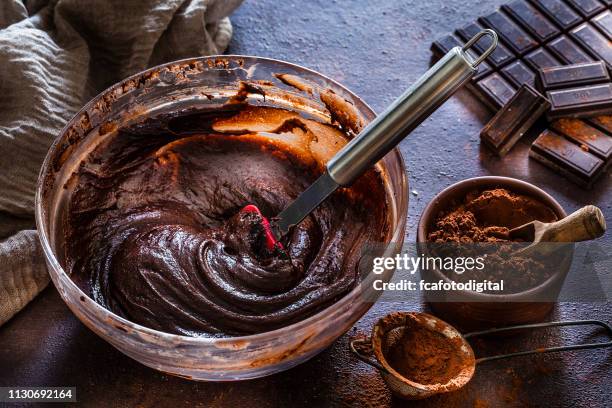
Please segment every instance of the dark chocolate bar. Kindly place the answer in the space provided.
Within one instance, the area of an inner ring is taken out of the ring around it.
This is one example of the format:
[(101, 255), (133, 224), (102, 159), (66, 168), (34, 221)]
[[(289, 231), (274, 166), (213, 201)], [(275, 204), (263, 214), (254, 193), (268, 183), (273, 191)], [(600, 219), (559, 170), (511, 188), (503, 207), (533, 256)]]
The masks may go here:
[(515, 93), (515, 89), (497, 73), (493, 73), (477, 82), (476, 87), (481, 91), (485, 98), (485, 102), (491, 107), (496, 110), (506, 104)]
[(586, 17), (590, 17), (594, 15), (603, 10), (606, 7), (597, 0), (565, 0), (582, 15)]
[[(432, 49), (440, 58), (447, 53), (453, 48), (457, 46), (461, 47), (465, 44), (453, 36), (449, 35), (443, 37), (432, 43)], [(491, 66), (485, 61), (479, 64), (478, 70), (474, 76), (476, 80), (482, 77), (487, 75), (492, 72)], [(467, 50), (468, 54), (475, 59), (477, 58), (476, 54), (471, 50)]]
[(566, 4), (560, 0), (531, 0), (534, 5), (539, 8), (542, 12), (554, 22), (563, 30), (567, 30), (583, 21), (579, 14)]
[(528, 67), (520, 60), (517, 60), (504, 67), (501, 71), (502, 73), (514, 86), (519, 87), (523, 84), (527, 84), (531, 86), (535, 86), (536, 73)]
[(570, 179), (588, 188), (590, 188), (599, 175), (604, 171), (604, 162), (600, 159), (568, 140), (564, 137), (550, 130), (544, 130), (534, 142), (531, 147), (529, 155), (540, 162), (566, 176)]
[(593, 61), (594, 59), (578, 46), (575, 42), (565, 35), (562, 35), (551, 41), (547, 45), (548, 48), (553, 55), (565, 63), (569, 64), (573, 64)]
[(480, 133), (481, 139), (483, 143), (493, 150), (498, 156), (503, 157), (514, 145), (531, 127), (535, 122), (549, 107), (548, 101), (538, 92), (528, 85), (524, 84), (519, 89), (509, 101), (496, 114), (485, 126)]
[(549, 67), (538, 70), (538, 87), (540, 91), (544, 93), (551, 90), (576, 87), (585, 85), (589, 85), (606, 82), (610, 82), (610, 76), (605, 64), (600, 61), (592, 62), (562, 66)]
[(576, 143), (580, 145), (583, 150), (588, 151), (596, 155), (606, 163), (612, 158), (612, 136), (609, 135), (590, 125), (584, 121), (579, 119), (566, 118), (562, 118), (551, 123), (551, 128)]
[(541, 42), (544, 42), (559, 34), (560, 32), (546, 17), (531, 5), (524, 0), (517, 0), (503, 6), (500, 8), (513, 18), (527, 31), (536, 39)]
[(547, 115), (550, 120), (562, 117), (587, 117), (603, 115), (612, 113), (612, 84), (609, 83), (573, 88), (564, 89), (549, 91), (545, 94), (552, 105)]
[(606, 11), (596, 16), (591, 20), (594, 26), (598, 29), (610, 40), (612, 40), (612, 12), (606, 9)]
[(508, 17), (499, 11), (480, 18), (479, 20), (483, 25), (496, 31), (504, 43), (508, 47), (517, 55), (523, 55), (538, 46), (537, 42), (533, 39), (522, 29)]
[(592, 26), (588, 23), (584, 23), (571, 31), (571, 35), (585, 48), (589, 51), (596, 57), (606, 62), (609, 68), (612, 68), (612, 43), (600, 33)]
[(607, 132), (612, 135), (612, 116), (596, 116), (598, 117), (587, 118), (588, 122)]
[[(483, 26), (496, 30), (500, 39), (497, 49), (486, 59), (491, 68), (480, 71), (469, 83), (468, 88), (493, 109), (499, 109), (522, 84), (538, 85), (537, 70), (562, 65), (603, 61), (612, 77), (612, 0), (558, 0), (507, 0), (509, 4), (504, 5), (496, 12), (479, 18), (477, 22), (466, 25), (455, 33), (465, 42), (481, 31)], [(610, 113), (607, 104), (608, 88), (575, 89), (565, 92), (547, 87), (546, 91), (555, 91), (550, 119), (555, 119), (565, 114), (575, 117), (585, 117)], [(485, 36), (476, 43), (474, 48), (482, 54), (491, 43), (490, 36)], [(572, 88), (586, 85), (586, 81), (578, 81)]]
[[(486, 60), (494, 67), (499, 67), (510, 61), (514, 58), (513, 54), (502, 44), (498, 43), (496, 48)], [(474, 23), (466, 25), (462, 28), (457, 30), (457, 35), (466, 42), (482, 30), (482, 27)], [(481, 53), (490, 47), (491, 43), (489, 36), (485, 36), (475, 43), (474, 47)]]
[(525, 61), (531, 66), (535, 69), (537, 69), (561, 65), (561, 63), (547, 51), (543, 48), (538, 48), (524, 57)]

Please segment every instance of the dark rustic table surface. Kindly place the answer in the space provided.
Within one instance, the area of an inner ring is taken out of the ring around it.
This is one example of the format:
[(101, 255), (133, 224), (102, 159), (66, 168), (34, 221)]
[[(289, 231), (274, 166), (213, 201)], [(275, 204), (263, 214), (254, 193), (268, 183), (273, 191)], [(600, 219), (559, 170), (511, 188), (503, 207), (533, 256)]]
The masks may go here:
[[(287, 407), (342, 406), (544, 406), (601, 407), (610, 406), (612, 398), (612, 352), (605, 350), (581, 351), (543, 355), (489, 363), (479, 366), (473, 381), (460, 391), (418, 402), (404, 402), (393, 398), (376, 371), (351, 357), (347, 346), (349, 337), (358, 333), (367, 333), (375, 320), (393, 310), (424, 310), (421, 299), (408, 297), (401, 303), (382, 302), (375, 304), (347, 335), (342, 336), (331, 347), (309, 361), (293, 369), (267, 378), (237, 383), (197, 383), (166, 375), (145, 367), (123, 355), (83, 326), (62, 302), (51, 284), (40, 296), (0, 329), (0, 386), (76, 386), (78, 399), (83, 405), (106, 407), (151, 406)], [(431, 65), (430, 45), (432, 41), (483, 14), (493, 11), (502, 2), (473, 0), (335, 1), (249, 0), (233, 15), (234, 37), (228, 51), (232, 53), (278, 58), (311, 68), (338, 80), (359, 95), (379, 112)], [(419, 216), (426, 203), (441, 189), (464, 178), (483, 175), (501, 175), (515, 177), (535, 183), (548, 191), (570, 212), (588, 203), (599, 205), (612, 226), (612, 176), (610, 172), (589, 192), (570, 183), (527, 157), (528, 148), (535, 135), (527, 135), (504, 161), (493, 157), (479, 142), (479, 130), (492, 114), (467, 91), (460, 91), (400, 145), (408, 167), (411, 193), (406, 242), (413, 241)], [(570, 329), (487, 341), (476, 348), (481, 353), (510, 350), (535, 343), (545, 345), (592, 338)], [(549, 319), (600, 319), (611, 321), (612, 304), (608, 302), (563, 303), (556, 306)]]

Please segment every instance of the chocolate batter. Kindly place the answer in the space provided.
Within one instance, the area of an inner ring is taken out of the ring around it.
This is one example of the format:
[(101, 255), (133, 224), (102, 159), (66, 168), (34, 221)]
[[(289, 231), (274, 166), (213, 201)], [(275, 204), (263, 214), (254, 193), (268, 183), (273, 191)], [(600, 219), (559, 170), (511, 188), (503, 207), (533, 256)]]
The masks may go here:
[[(295, 323), (334, 303), (357, 284), (360, 250), (366, 241), (383, 241), (388, 231), (386, 196), (381, 176), (373, 169), (359, 179), (352, 188), (338, 191), (277, 245), (269, 246), (262, 216), (273, 217), (321, 174), (325, 162), (346, 142), (347, 136), (340, 125), (325, 124), (293, 112), (270, 107), (256, 107), (237, 103), (207, 111), (189, 112), (153, 119), (117, 131), (93, 151), (74, 176), (76, 187), (70, 198), (67, 221), (66, 260), (74, 280), (99, 303), (129, 320), (157, 330), (192, 336), (222, 336), (265, 332)], [(248, 204), (255, 204), (261, 211), (239, 211)]]

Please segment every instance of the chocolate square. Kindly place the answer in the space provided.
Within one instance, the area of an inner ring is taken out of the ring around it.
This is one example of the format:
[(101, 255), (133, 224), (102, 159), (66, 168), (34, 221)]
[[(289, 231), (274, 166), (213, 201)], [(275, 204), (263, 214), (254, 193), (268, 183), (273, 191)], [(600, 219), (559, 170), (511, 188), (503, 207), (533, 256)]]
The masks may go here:
[(592, 126), (583, 120), (570, 118), (562, 118), (551, 123), (551, 128), (581, 146), (581, 148), (594, 154), (607, 163), (612, 157), (612, 136)]
[(501, 71), (504, 76), (514, 85), (519, 88), (523, 84), (527, 84), (534, 87), (535, 85), (536, 73), (520, 60), (517, 60), (504, 67)]
[(480, 134), (482, 142), (486, 145), (499, 156), (503, 157), (530, 128), (541, 115), (548, 109), (549, 105), (548, 101), (538, 92), (529, 85), (523, 84), (514, 95), (495, 115), (484, 127)]
[(532, 52), (528, 54), (524, 57), (525, 61), (533, 68), (537, 70), (537, 69), (544, 68), (561, 65), (561, 62), (558, 60), (547, 51), (543, 48), (538, 48)]
[(606, 9), (606, 11), (596, 16), (591, 20), (594, 26), (598, 29), (610, 40), (612, 40), (612, 12)]
[(485, 98), (484, 101), (491, 107), (496, 110), (498, 109), (507, 103), (515, 93), (514, 87), (507, 82), (499, 73), (494, 73), (480, 80), (476, 84), (476, 88), (482, 93)]
[(588, 23), (584, 23), (571, 31), (572, 37), (581, 45), (589, 51), (596, 57), (604, 61), (608, 66), (608, 68), (612, 69), (612, 46), (611, 42), (592, 26)]
[(560, 32), (551, 21), (531, 5), (524, 0), (517, 0), (503, 6), (500, 8), (513, 18), (526, 30), (538, 40), (543, 43), (560, 33)]
[(546, 93), (548, 91), (557, 89), (568, 88), (607, 82), (610, 82), (610, 76), (605, 64), (601, 61), (543, 68), (538, 71), (538, 89), (542, 92)]
[(522, 55), (537, 47), (538, 43), (528, 34), (507, 16), (501, 12), (497, 11), (481, 18), (479, 20), (483, 25), (496, 31), (506, 45), (517, 55)]
[(534, 142), (531, 147), (529, 155), (538, 161), (581, 185), (590, 188), (599, 175), (604, 171), (604, 162), (592, 154), (584, 150), (579, 146), (571, 142), (564, 137), (550, 130), (544, 130)]
[(596, 117), (592, 117), (587, 119), (588, 122), (594, 125), (612, 135), (612, 116), (598, 116)]
[(561, 29), (565, 31), (578, 24), (584, 19), (569, 6), (560, 0), (532, 0), (532, 3), (538, 8), (547, 16), (558, 25)]
[(568, 64), (573, 64), (593, 61), (594, 59), (589, 55), (571, 39), (564, 35), (562, 35), (549, 42), (547, 46), (551, 53), (561, 61)]
[(567, 4), (568, 3), (582, 15), (586, 17), (592, 16), (603, 10), (606, 7), (597, 0), (566, 0)]
[(562, 117), (588, 117), (604, 115), (612, 113), (612, 83), (602, 84), (548, 91), (546, 95), (551, 104), (551, 108), (547, 116), (550, 120)]
[[(487, 59), (486, 61), (490, 63), (494, 67), (499, 67), (503, 65), (514, 58), (513, 54), (502, 43), (498, 43), (497, 47)], [(466, 25), (462, 28), (457, 30), (457, 35), (466, 42), (482, 30), (482, 27), (474, 23)], [(491, 44), (491, 40), (488, 35), (477, 41), (474, 46), (481, 53), (485, 51)]]

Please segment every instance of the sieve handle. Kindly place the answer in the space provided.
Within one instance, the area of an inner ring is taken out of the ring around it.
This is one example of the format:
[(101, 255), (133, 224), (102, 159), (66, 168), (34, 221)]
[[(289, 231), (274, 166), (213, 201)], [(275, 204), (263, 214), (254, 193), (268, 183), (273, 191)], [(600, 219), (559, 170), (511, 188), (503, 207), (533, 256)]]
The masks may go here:
[(596, 325), (604, 328), (611, 340), (607, 342), (592, 343), (572, 345), (552, 347), (543, 348), (507, 354), (478, 358), (476, 361), (477, 364), (483, 362), (496, 360), (526, 355), (554, 352), (576, 350), (585, 349), (606, 348), (612, 346), (612, 327), (603, 321), (593, 320), (578, 320), (574, 321), (564, 321), (523, 325), (512, 326), (501, 328), (497, 328), (476, 332), (468, 333), (462, 336), (467, 339), (473, 337), (509, 331), (527, 329), (535, 329), (549, 327), (569, 326)]
[(387, 369), (382, 366), (378, 361), (372, 359), (368, 356), (363, 354), (356, 349), (355, 345), (362, 345), (371, 344), (371, 338), (367, 338), (365, 339), (357, 339), (350, 341), (349, 346), (351, 351), (358, 359), (367, 364), (387, 374), (389, 373)]

